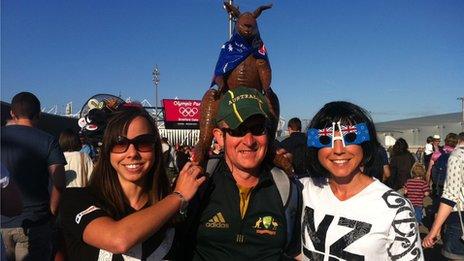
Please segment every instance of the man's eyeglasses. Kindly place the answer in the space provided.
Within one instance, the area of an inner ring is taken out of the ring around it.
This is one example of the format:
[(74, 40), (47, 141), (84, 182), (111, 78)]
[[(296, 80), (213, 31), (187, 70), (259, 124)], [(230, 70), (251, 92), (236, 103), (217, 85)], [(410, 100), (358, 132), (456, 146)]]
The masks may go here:
[(112, 147), (111, 152), (114, 153), (123, 153), (127, 151), (130, 144), (133, 144), (137, 151), (142, 152), (149, 152), (154, 150), (154, 145), (156, 141), (156, 139), (154, 135), (150, 134), (144, 134), (136, 137), (132, 139), (128, 139), (127, 137), (119, 136), (117, 137), (116, 141)]
[[(307, 143), (308, 147), (318, 148), (331, 147), (333, 148), (335, 140), (341, 140), (344, 147), (348, 145), (356, 144), (357, 145), (370, 140), (369, 132), (366, 123), (361, 123), (354, 125), (341, 125), (340, 121), (338, 122), (332, 122), (332, 127), (328, 127), (323, 129), (318, 129), (312, 128), (308, 129), (307, 134)], [(335, 136), (335, 131), (337, 125), (339, 132), (339, 136)]]
[(221, 128), (222, 131), (227, 133), (231, 136), (236, 137), (242, 137), (246, 135), (248, 133), (250, 133), (255, 136), (258, 136), (266, 134), (267, 132), (266, 124), (262, 123), (264, 124), (257, 124), (250, 126), (241, 125), (236, 129), (225, 128)]

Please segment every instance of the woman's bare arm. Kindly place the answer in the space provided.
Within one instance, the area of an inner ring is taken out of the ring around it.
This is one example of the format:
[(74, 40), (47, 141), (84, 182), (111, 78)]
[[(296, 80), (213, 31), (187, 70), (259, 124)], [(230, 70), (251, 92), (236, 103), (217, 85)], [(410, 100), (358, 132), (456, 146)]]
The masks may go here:
[[(108, 217), (103, 217), (97, 218), (89, 223), (84, 230), (83, 237), (84, 242), (95, 247), (106, 250), (112, 253), (125, 253), (135, 245), (146, 240), (163, 226), (174, 215), (178, 212), (181, 204), (181, 197), (176, 194), (170, 194), (164, 199), (149, 207), (136, 212), (118, 221), (116, 221)], [(202, 171), (200, 167), (196, 166), (191, 163), (187, 163), (184, 167), (179, 175), (175, 190), (180, 193), (186, 200), (190, 200), (194, 195), (199, 187), (204, 181), (206, 177), (199, 177)]]

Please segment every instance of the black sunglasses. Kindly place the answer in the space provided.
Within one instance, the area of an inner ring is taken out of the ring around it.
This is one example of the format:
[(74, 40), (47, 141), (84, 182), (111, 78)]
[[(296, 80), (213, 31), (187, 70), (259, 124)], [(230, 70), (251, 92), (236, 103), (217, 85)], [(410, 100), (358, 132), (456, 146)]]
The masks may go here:
[(116, 141), (112, 147), (111, 152), (114, 153), (123, 153), (127, 151), (130, 144), (133, 144), (137, 151), (142, 152), (149, 152), (154, 150), (154, 145), (156, 141), (156, 139), (154, 135), (150, 134), (144, 134), (136, 137), (132, 139), (128, 139), (127, 137), (119, 136), (117, 137)]
[(265, 124), (257, 124), (250, 126), (240, 125), (237, 129), (225, 128), (221, 128), (222, 131), (227, 133), (231, 136), (236, 137), (242, 137), (246, 135), (247, 133), (251, 133), (252, 135), (257, 136), (263, 135), (267, 133), (267, 125)]

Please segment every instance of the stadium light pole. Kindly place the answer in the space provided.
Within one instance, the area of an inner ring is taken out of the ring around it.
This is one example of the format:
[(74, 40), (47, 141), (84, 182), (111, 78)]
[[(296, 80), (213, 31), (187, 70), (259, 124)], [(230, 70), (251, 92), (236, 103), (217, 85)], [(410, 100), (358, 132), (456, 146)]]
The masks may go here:
[(462, 115), (462, 120), (461, 125), (463, 129), (464, 127), (464, 97), (459, 97), (456, 99), (461, 101), (461, 103), (462, 111), (461, 109)]
[[(229, 15), (229, 20), (228, 18), (229, 22), (229, 40), (232, 36), (233, 32), (233, 26), (234, 20), (230, 12)], [(233, 5), (233, 0), (229, 0), (228, 3), (231, 5)], [(224, 9), (226, 9), (224, 4)]]
[(158, 121), (158, 87), (160, 80), (160, 72), (158, 68), (158, 65), (155, 65), (155, 67), (152, 73), (152, 80), (155, 87), (155, 122), (157, 125)]

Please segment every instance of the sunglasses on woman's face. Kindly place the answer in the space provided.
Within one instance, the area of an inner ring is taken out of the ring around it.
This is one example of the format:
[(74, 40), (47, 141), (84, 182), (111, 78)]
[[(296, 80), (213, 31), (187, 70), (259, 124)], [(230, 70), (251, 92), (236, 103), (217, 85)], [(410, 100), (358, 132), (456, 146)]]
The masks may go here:
[(243, 124), (236, 129), (225, 128), (221, 128), (222, 131), (227, 133), (231, 136), (236, 137), (242, 137), (246, 135), (247, 133), (251, 133), (252, 135), (257, 136), (263, 135), (267, 133), (266, 124), (255, 124), (251, 126), (247, 126)]
[(156, 141), (156, 139), (154, 135), (150, 134), (144, 134), (136, 137), (132, 139), (128, 139), (127, 137), (119, 136), (117, 137), (116, 141), (112, 147), (111, 152), (114, 153), (123, 153), (127, 151), (130, 144), (133, 144), (137, 151), (142, 152), (149, 152), (154, 150), (154, 145)]
[[(334, 144), (334, 141), (338, 140), (342, 141), (343, 146), (352, 145), (359, 145), (362, 143), (370, 140), (369, 132), (366, 123), (361, 123), (354, 125), (341, 125), (339, 121), (338, 123), (333, 122), (331, 127), (320, 129), (310, 128), (307, 132), (307, 143), (308, 147), (318, 148), (331, 147), (333, 148)], [(337, 125), (339, 132), (339, 136), (335, 136), (335, 131)]]

